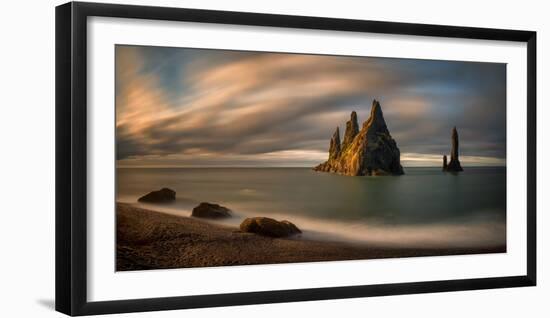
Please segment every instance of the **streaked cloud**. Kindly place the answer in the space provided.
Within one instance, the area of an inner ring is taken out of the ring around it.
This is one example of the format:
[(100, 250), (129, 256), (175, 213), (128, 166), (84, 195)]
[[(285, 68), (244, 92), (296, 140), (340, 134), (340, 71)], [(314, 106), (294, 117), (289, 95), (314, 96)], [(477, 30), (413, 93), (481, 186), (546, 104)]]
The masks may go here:
[(449, 152), (451, 127), (457, 125), (461, 139), (461, 151), (466, 165), (505, 162), (505, 65), (498, 64), (287, 54), (127, 46), (116, 46), (117, 159), (120, 166), (168, 165), (173, 166), (309, 166), (324, 160), (327, 155), (328, 141), (337, 124), (342, 129), (352, 110), (357, 110), (360, 122), (367, 119), (372, 98), (380, 100), (389, 128), (403, 154), (404, 164), (417, 164), (422, 157), (423, 163), (440, 162), (441, 155)]

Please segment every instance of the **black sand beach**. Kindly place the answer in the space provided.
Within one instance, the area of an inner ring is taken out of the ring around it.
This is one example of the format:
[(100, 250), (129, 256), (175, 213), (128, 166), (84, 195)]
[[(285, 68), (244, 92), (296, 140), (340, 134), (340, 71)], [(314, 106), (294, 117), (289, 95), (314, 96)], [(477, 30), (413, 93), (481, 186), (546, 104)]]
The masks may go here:
[(480, 248), (400, 248), (371, 246), (360, 244), (308, 240), (300, 237), (284, 238), (271, 238), (249, 233), (243, 233), (237, 228), (214, 224), (194, 218), (176, 216), (136, 207), (123, 203), (117, 203), (116, 210), (117, 220), (116, 271), (220, 266), (328, 261), (444, 255), (493, 253), (506, 252), (505, 245)]

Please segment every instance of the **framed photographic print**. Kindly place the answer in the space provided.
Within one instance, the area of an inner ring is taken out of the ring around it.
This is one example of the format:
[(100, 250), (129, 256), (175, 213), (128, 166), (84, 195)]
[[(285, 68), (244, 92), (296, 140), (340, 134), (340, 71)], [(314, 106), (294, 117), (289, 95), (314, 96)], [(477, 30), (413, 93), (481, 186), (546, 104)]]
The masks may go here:
[(525, 31), (170, 8), (71, 2), (56, 8), (56, 310), (71, 315), (84, 315), (480, 289), (536, 285), (536, 32)]

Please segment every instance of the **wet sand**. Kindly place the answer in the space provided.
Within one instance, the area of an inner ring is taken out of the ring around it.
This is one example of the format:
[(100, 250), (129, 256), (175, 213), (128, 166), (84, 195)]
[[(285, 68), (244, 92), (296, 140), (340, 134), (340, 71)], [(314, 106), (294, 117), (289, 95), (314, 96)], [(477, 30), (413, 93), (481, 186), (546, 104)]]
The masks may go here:
[(116, 271), (219, 266), (310, 262), (386, 258), (445, 255), (498, 253), (507, 251), (505, 246), (491, 246), (480, 248), (402, 248), (371, 246), (360, 244), (308, 240), (298, 236), (290, 238), (272, 238), (249, 233), (240, 232), (238, 228), (213, 224), (196, 218), (176, 216), (140, 208), (124, 203), (117, 203), (116, 212), (117, 231), (116, 254)]

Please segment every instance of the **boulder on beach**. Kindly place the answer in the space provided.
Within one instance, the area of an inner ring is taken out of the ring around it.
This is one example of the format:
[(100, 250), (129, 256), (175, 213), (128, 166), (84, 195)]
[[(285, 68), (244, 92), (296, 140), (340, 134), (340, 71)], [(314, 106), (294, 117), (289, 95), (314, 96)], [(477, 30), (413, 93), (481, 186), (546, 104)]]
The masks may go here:
[(240, 225), (240, 230), (244, 232), (254, 233), (265, 236), (274, 237), (286, 237), (302, 233), (298, 227), (292, 223), (286, 220), (280, 221), (265, 217), (254, 217), (245, 219)]
[(167, 188), (162, 188), (162, 189), (155, 191), (153, 191), (143, 196), (138, 199), (139, 202), (156, 203), (165, 203), (174, 201), (176, 197), (176, 193), (174, 190)]
[(216, 204), (205, 202), (201, 202), (197, 207), (193, 208), (191, 216), (201, 218), (217, 219), (231, 217), (231, 210), (223, 206)]

